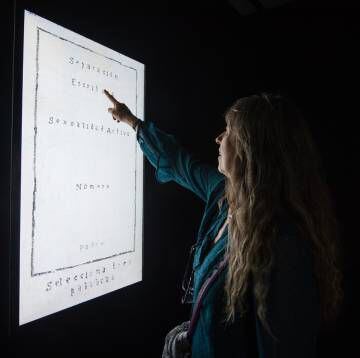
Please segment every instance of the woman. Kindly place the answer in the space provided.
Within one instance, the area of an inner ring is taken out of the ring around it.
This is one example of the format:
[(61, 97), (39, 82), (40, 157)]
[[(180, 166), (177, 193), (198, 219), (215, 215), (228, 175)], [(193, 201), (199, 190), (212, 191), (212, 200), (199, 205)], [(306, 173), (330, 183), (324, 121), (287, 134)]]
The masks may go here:
[[(191, 353), (193, 358), (209, 357), (316, 357), (317, 335), (322, 323), (333, 321), (338, 313), (343, 294), (342, 284), (340, 247), (337, 232), (337, 226), (327, 186), (322, 177), (320, 159), (309, 131), (296, 106), (289, 100), (279, 95), (263, 93), (239, 99), (225, 112), (226, 130), (215, 139), (219, 147), (218, 169), (202, 164), (177, 143), (175, 138), (157, 129), (152, 122), (142, 122), (135, 117), (126, 106), (106, 92), (114, 107), (108, 109), (115, 120), (125, 122), (137, 130), (137, 139), (146, 157), (156, 169), (156, 177), (159, 182), (174, 181), (191, 190), (207, 204), (194, 248), (193, 272), (189, 282), (193, 293), (191, 302), (195, 302), (205, 281), (225, 258), (226, 267), (212, 284), (203, 299), (199, 316), (191, 340)], [(180, 344), (177, 339), (173, 339), (171, 344)]]

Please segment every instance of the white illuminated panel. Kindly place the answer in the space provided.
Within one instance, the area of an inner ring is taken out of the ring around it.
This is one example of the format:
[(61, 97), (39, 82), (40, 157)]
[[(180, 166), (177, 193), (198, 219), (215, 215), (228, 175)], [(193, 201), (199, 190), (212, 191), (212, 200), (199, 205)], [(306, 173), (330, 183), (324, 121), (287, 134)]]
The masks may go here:
[(119, 100), (125, 103), (138, 118), (143, 119), (144, 87), (144, 65), (86, 38), (31, 13), (25, 11), (22, 116), (21, 187), (19, 325), (23, 324), (137, 282), (142, 279), (142, 213), (143, 191), (143, 157), (134, 132), (127, 124), (115, 122), (107, 110), (112, 104), (103, 93), (103, 89), (107, 89)]

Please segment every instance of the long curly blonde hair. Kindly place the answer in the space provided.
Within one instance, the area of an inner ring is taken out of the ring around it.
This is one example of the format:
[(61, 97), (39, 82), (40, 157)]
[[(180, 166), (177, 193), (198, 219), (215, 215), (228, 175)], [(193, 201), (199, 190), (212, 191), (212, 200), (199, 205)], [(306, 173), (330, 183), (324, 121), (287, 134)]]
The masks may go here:
[(231, 171), (226, 181), (224, 195), (219, 202), (219, 206), (226, 199), (232, 216), (229, 222), (229, 238), (227, 246), (229, 261), (225, 287), (227, 301), (225, 309), (226, 322), (234, 321), (235, 313), (245, 314), (247, 308), (245, 296), (251, 276), (258, 315), (265, 328), (272, 334), (266, 319), (266, 306), (265, 302), (269, 288), (266, 280), (273, 266), (274, 256), (272, 245), (278, 233), (278, 223), (276, 219), (280, 210), (285, 210), (294, 218), (302, 238), (312, 242), (314, 268), (319, 292), (322, 322), (330, 322), (337, 317), (343, 299), (342, 278), (342, 251), (340, 245), (338, 223), (319, 155), (308, 127), (296, 105), (290, 99), (278, 94), (262, 93), (238, 99), (225, 113), (225, 120), (230, 129), (229, 140), (235, 150)]

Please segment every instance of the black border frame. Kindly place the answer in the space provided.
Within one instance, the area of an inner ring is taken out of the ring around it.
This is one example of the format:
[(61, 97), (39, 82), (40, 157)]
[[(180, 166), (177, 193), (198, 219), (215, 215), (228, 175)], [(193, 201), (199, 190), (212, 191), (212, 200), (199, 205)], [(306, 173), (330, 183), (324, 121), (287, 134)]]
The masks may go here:
[(12, 81), (12, 127), (11, 150), (10, 197), (11, 197), (10, 206), (10, 258), (9, 287), (10, 291), (9, 298), (9, 336), (19, 329), (19, 279), (20, 247), (19, 236), (20, 238), (20, 213), (21, 191), (21, 145), (22, 141), (21, 130), (21, 119), (22, 107), (23, 53), (24, 10), (22, 12), (18, 1), (14, 0), (14, 35)]

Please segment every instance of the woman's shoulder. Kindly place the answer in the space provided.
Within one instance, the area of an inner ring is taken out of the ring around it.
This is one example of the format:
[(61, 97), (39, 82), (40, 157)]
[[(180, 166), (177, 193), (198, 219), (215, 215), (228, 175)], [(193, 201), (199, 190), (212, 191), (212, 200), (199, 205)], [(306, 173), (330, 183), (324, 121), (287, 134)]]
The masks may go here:
[(217, 210), (216, 208), (220, 209), (224, 209), (226, 206), (227, 202), (224, 193), (225, 195), (225, 177), (221, 175), (211, 188), (208, 195), (207, 205), (207, 209), (205, 210), (210, 211)]

